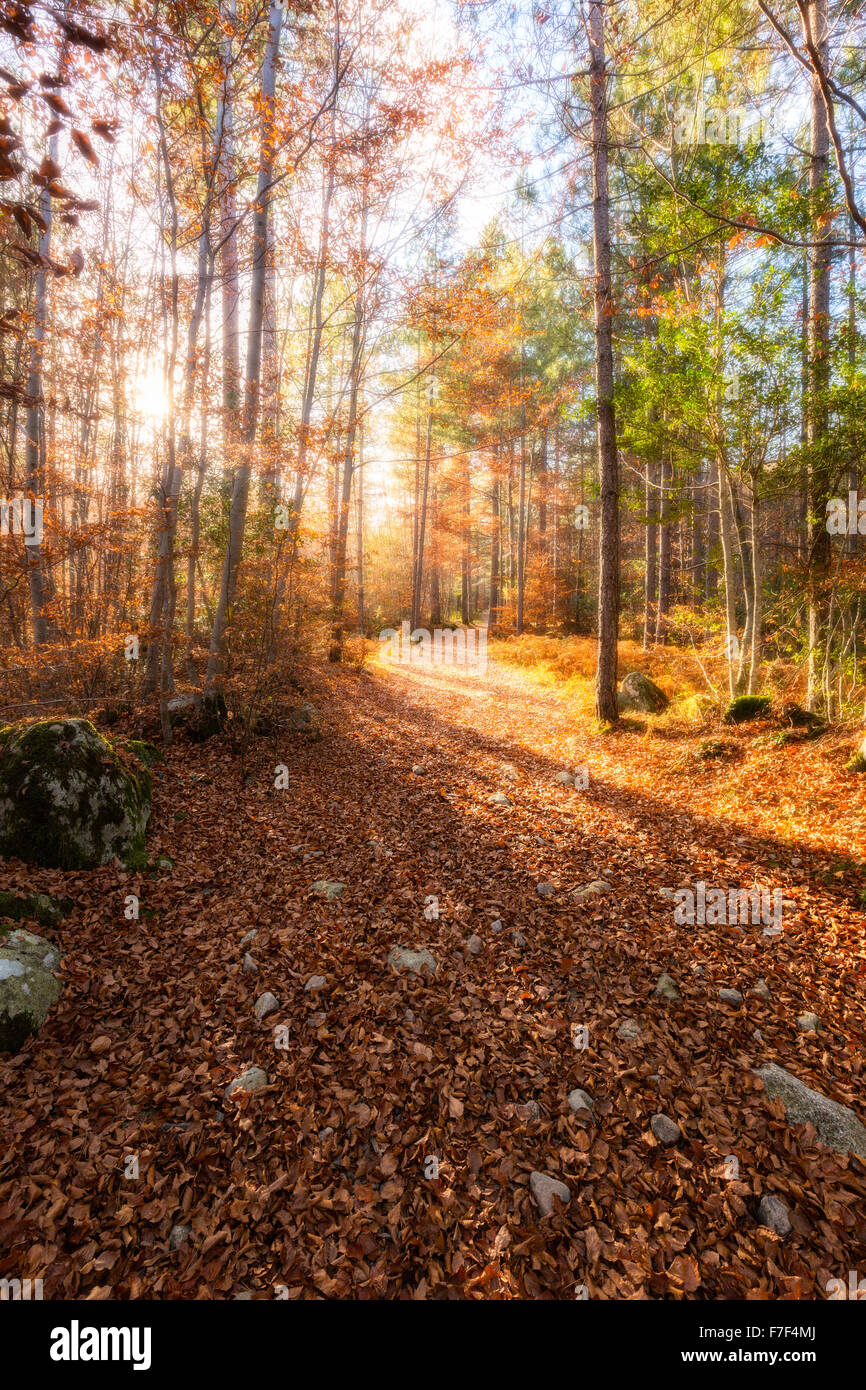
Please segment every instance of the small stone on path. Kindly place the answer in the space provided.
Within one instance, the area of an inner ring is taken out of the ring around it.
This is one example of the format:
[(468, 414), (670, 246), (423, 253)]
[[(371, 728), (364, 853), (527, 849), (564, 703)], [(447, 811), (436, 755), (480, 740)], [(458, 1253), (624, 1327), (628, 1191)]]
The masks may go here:
[(767, 1195), (762, 1198), (758, 1211), (758, 1217), (761, 1224), (768, 1227), (784, 1239), (792, 1230), (792, 1225), (788, 1208), (778, 1197)]
[(553, 1211), (554, 1198), (558, 1198), (566, 1206), (571, 1200), (571, 1190), (561, 1181), (546, 1173), (535, 1171), (530, 1175), (530, 1190), (542, 1216), (547, 1218)]
[(658, 1113), (651, 1118), (650, 1127), (653, 1134), (663, 1145), (674, 1145), (681, 1137), (680, 1127), (671, 1119), (663, 1113)]

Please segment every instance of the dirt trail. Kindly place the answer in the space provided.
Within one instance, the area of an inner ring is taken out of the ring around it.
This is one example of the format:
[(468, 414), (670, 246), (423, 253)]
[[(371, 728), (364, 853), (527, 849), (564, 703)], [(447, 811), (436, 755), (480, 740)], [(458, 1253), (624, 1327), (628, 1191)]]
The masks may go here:
[[(844, 885), (823, 882), (813, 850), (770, 840), (741, 807), (737, 822), (698, 813), (692, 784), (680, 799), (634, 773), (655, 751), (577, 730), (564, 696), (494, 665), (485, 676), (450, 672), (335, 673), (313, 696), (327, 716), (324, 740), (259, 739), (243, 764), (218, 743), (174, 748), (157, 790), (150, 845), (174, 864), (157, 875), (17, 873), (14, 881), (69, 894), (78, 907), (58, 931), (69, 986), (41, 1034), (14, 1058), (0, 1060), (0, 1275), (43, 1277), (46, 1297), (273, 1298), (278, 1285), (291, 1297), (576, 1297), (811, 1297), (864, 1261), (864, 1168), (825, 1149), (771, 1108), (750, 1069), (773, 1060), (863, 1114), (862, 919)], [(667, 891), (699, 878), (714, 886), (779, 889), (793, 902), (780, 937), (765, 938), (762, 926), (677, 926)], [(535, 1169), (565, 1181), (572, 1196), (566, 1211), (541, 1220), (527, 1186)], [(427, 947), (439, 965), (433, 980), (397, 976), (385, 966), (392, 946)], [(755, 1220), (762, 1194), (780, 1195), (791, 1211), (795, 1231), (783, 1242)], [(267, 1090), (226, 1102), (226, 1083), (252, 1063), (268, 1072)], [(679, 1123), (683, 1137), (664, 1148), (649, 1130), (657, 1111)], [(586, 766), (586, 791), (558, 785), (556, 772)], [(575, 1087), (590, 1092), (595, 1107), (571, 1113), (566, 1097)], [(611, 890), (575, 902), (570, 893), (602, 877)], [(822, 1032), (803, 1034), (795, 1021), (807, 1009), (822, 1017)], [(673, 976), (680, 1000), (654, 997), (660, 973)], [(269, 989), (280, 1007), (260, 1022), (252, 1006)], [(319, 879), (346, 885), (332, 901), (312, 889)], [(129, 893), (141, 897), (139, 922), (123, 919)], [(720, 987), (740, 989), (742, 1008), (720, 1002)], [(191, 1227), (179, 1251), (168, 1248), (175, 1225)], [(635, 1041), (618, 1036), (626, 1019), (641, 1027)], [(288, 768), (289, 788), (274, 789), (277, 765)], [(763, 976), (772, 998), (747, 993)], [(325, 976), (323, 990), (306, 992), (311, 975)], [(438, 917), (425, 919), (425, 901), (436, 896)], [(241, 969), (248, 950), (259, 970)]]

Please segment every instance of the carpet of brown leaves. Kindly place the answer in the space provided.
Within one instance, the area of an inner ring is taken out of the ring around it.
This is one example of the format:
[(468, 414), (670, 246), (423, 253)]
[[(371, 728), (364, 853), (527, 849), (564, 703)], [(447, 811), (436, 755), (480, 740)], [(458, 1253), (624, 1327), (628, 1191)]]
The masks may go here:
[[(826, 1281), (866, 1267), (866, 1179), (862, 1163), (833, 1153), (768, 1102), (751, 1068), (773, 1060), (864, 1115), (864, 786), (815, 745), (770, 750), (745, 731), (726, 733), (731, 756), (703, 764), (684, 740), (626, 729), (610, 736), (576, 725), (564, 694), (540, 689), (521, 673), (495, 666), (484, 676), (400, 671), (317, 675), (309, 691), (326, 716), (325, 739), (259, 738), (242, 761), (221, 742), (176, 745), (156, 782), (150, 849), (173, 860), (172, 869), (131, 875), (114, 866), (81, 875), (6, 866), (10, 884), (68, 895), (76, 906), (57, 930), (67, 988), (39, 1036), (0, 1064), (0, 1276), (43, 1277), (46, 1298), (226, 1299), (246, 1291), (263, 1298), (572, 1298), (582, 1284), (593, 1298), (821, 1298)], [(779, 887), (796, 905), (780, 938), (763, 938), (761, 927), (677, 926), (661, 890), (699, 879), (720, 887)], [(429, 946), (440, 966), (432, 981), (395, 976), (384, 963), (392, 945)], [(536, 1168), (563, 1179), (573, 1194), (568, 1208), (542, 1221), (527, 1186)], [(795, 1229), (784, 1242), (757, 1222), (757, 1203), (769, 1192), (787, 1202)], [(253, 1062), (268, 1071), (268, 1089), (226, 1102), (226, 1083)], [(659, 1146), (648, 1125), (660, 1109), (677, 1121), (684, 1136), (675, 1148)], [(589, 790), (565, 791), (553, 779), (559, 768), (587, 766)], [(611, 893), (573, 903), (569, 891), (602, 876)], [(596, 1098), (594, 1112), (569, 1113), (566, 1096), (579, 1086)], [(264, 989), (276, 994), (280, 1009), (259, 1023), (252, 1006)], [(343, 897), (329, 902), (311, 891), (318, 878), (345, 882)], [(653, 996), (660, 972), (673, 975), (681, 1000)], [(822, 1032), (801, 1034), (795, 1019), (806, 1009), (821, 1015)], [(175, 1223), (190, 1225), (191, 1239), (172, 1252), (168, 1238)], [(739, 1010), (718, 1001), (723, 985), (747, 996)], [(636, 1043), (616, 1035), (625, 1017), (643, 1027)], [(128, 893), (141, 897), (140, 921), (123, 917)], [(290, 789), (274, 789), (275, 764), (288, 765)], [(759, 976), (770, 984), (770, 1001), (747, 994)], [(588, 1048), (574, 1050), (572, 1025), (588, 1028)], [(303, 990), (314, 972), (328, 981), (319, 995)], [(740, 1178), (727, 1180), (722, 1160), (736, 1155)], [(438, 898), (438, 920), (424, 920), (427, 896)], [(483, 938), (480, 956), (464, 949), (471, 933)], [(260, 973), (241, 972), (247, 948)]]

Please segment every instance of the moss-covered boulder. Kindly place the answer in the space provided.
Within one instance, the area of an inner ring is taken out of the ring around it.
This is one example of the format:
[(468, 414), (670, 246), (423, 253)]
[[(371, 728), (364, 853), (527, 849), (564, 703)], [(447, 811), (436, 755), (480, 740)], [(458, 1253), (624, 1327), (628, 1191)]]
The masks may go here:
[(640, 672), (631, 672), (626, 675), (617, 694), (617, 706), (620, 713), (632, 712), (654, 714), (662, 713), (668, 706), (669, 702), (667, 696), (649, 677)]
[(6, 934), (0, 932), (0, 1052), (13, 1052), (19, 1049), (27, 1037), (39, 1030), (51, 1008), (60, 997), (62, 986), (53, 973), (60, 964), (60, 955), (56, 948), (42, 938), (22, 929), (16, 929)]
[(150, 809), (151, 781), (149, 770), (139, 761), (132, 772), (89, 721), (70, 717), (10, 725), (0, 730), (0, 857), (12, 857), (50, 867), (86, 868), (110, 861), (115, 856), (125, 860), (140, 858), (145, 849), (145, 829)]
[(53, 926), (59, 923), (71, 905), (68, 899), (57, 901), (47, 895), (38, 893), (21, 894), (5, 889), (0, 891), (0, 919), (11, 919), (21, 921), (33, 919), (45, 926)]
[(769, 696), (759, 695), (742, 695), (734, 698), (727, 707), (723, 717), (723, 722), (727, 724), (739, 724), (765, 717), (771, 712), (772, 700)]

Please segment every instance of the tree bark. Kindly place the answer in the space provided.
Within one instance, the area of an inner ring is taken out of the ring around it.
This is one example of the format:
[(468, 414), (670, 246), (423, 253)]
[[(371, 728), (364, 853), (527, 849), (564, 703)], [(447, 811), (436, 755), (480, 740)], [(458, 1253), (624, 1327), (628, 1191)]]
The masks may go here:
[(607, 103), (607, 70), (604, 41), (604, 0), (591, 0), (589, 11), (590, 72), (590, 100), (592, 121), (593, 253), (595, 280), (595, 365), (600, 493), (601, 497), (597, 667), (596, 672), (596, 713), (599, 720), (610, 722), (618, 718), (616, 689), (619, 597), (619, 473), (613, 395), (613, 366), (612, 333), (613, 311), (609, 217)]
[(229, 518), (229, 532), (222, 570), (221, 585), (214, 616), (204, 693), (212, 696), (224, 669), (226, 638), (241, 565), (259, 400), (265, 279), (267, 259), (267, 232), (274, 158), (274, 117), (277, 56), (284, 9), (276, 0), (271, 0), (261, 88), (261, 137), (256, 199), (252, 227), (252, 279), (249, 311), (245, 390), (241, 441), (242, 457), (234, 477)]

